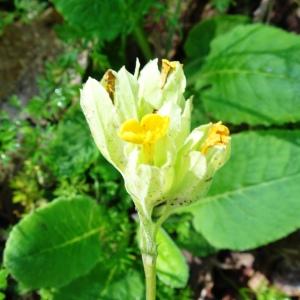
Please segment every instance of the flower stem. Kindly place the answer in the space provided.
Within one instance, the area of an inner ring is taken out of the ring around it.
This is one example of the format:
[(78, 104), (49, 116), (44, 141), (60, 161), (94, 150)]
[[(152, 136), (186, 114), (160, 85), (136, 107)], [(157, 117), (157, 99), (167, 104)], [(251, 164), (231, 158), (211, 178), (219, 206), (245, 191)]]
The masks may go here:
[(156, 300), (156, 262), (157, 254), (156, 237), (157, 229), (155, 225), (150, 221), (146, 221), (145, 219), (140, 221), (140, 244), (142, 255), (143, 265), (145, 274), (146, 286), (146, 300)]
[(142, 254), (143, 263), (145, 275), (146, 283), (146, 300), (155, 300), (156, 298), (156, 256), (154, 256), (147, 254)]

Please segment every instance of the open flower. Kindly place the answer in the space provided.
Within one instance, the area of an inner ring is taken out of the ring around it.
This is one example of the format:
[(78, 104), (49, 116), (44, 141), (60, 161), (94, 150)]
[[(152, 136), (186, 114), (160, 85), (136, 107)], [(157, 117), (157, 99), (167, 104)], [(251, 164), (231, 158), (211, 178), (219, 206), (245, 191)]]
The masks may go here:
[(228, 128), (220, 123), (210, 123), (196, 128), (191, 132), (190, 128), (192, 104), (191, 99), (185, 100), (184, 95), (186, 82), (182, 66), (179, 62), (174, 61), (162, 60), (162, 68), (159, 72), (157, 59), (150, 61), (140, 72), (138, 61), (134, 74), (129, 73), (124, 67), (117, 72), (109, 69), (100, 82), (89, 77), (81, 92), (81, 105), (97, 146), (105, 158), (119, 170), (124, 178), (126, 189), (131, 196), (139, 212), (149, 219), (155, 214), (160, 215), (165, 214), (181, 205), (186, 205), (200, 199), (206, 194), (215, 173), (228, 159), (230, 151), (230, 138)]

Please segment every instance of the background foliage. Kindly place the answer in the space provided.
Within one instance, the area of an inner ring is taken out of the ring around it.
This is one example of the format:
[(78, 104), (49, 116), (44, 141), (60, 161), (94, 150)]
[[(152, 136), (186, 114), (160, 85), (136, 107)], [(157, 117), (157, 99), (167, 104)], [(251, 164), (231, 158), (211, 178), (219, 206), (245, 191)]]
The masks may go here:
[[(228, 163), (216, 176), (210, 194), (195, 205), (172, 217), (158, 236), (158, 271), (159, 283), (158, 298), (180, 300), (195, 299), (205, 292), (218, 299), (229, 294), (234, 299), (290, 299), (266, 280), (255, 288), (247, 281), (230, 286), (230, 292), (219, 287), (216, 265), (227, 250), (250, 250), (287, 236), (299, 228), (300, 130), (300, 39), (288, 26), (276, 21), (276, 14), (281, 5), (270, 0), (270, 7), (262, 14), (260, 1), (182, 1), (143, 0), (139, 1), (17, 0), (0, 2), (0, 55), (2, 55), (1, 43), (9, 38), (8, 33), (16, 26), (42, 27), (41, 19), (54, 32), (56, 41), (50, 41), (51, 46), (58, 44), (57, 53), (47, 60), (36, 77), (36, 86), (27, 97), (16, 79), (16, 88), (3, 96), (0, 115), (1, 249), (4, 267), (0, 271), (0, 299), (35, 299), (78, 299), (143, 299), (144, 292), (142, 268), (137, 244), (135, 212), (131, 200), (124, 190), (122, 178), (100, 155), (93, 142), (78, 103), (80, 86), (90, 75), (99, 79), (107, 68), (120, 68), (123, 64), (133, 71), (136, 56), (144, 63), (154, 57), (176, 59), (184, 62), (188, 85), (187, 94), (194, 94), (193, 126), (206, 122), (223, 120), (233, 133), (232, 157)], [(194, 279), (209, 274), (214, 277), (212, 287), (207, 279)], [(299, 10), (298, 3), (292, 1), (290, 9)], [(205, 262), (202, 268), (196, 267), (200, 258)], [(253, 278), (243, 273), (244, 278)], [(300, 258), (292, 257), (293, 262)]]

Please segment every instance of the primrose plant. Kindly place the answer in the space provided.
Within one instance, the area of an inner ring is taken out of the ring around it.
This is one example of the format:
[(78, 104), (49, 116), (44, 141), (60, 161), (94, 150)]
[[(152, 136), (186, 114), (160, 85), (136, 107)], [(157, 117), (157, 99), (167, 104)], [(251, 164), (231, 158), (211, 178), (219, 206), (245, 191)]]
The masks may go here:
[(156, 296), (156, 260), (157, 254), (156, 235), (161, 225), (168, 217), (182, 206), (186, 206), (199, 200), (206, 194), (211, 184), (215, 172), (224, 165), (230, 154), (230, 138), (228, 128), (220, 123), (211, 123), (197, 127), (191, 131), (191, 121), (192, 99), (185, 100), (184, 95), (186, 81), (181, 63), (174, 61), (162, 60), (162, 67), (160, 72), (157, 59), (150, 61), (141, 71), (138, 60), (134, 74), (129, 73), (123, 66), (118, 72), (108, 70), (100, 82), (89, 77), (81, 92), (81, 105), (95, 142), (102, 154), (123, 176), (126, 189), (133, 201), (139, 217), (140, 231), (140, 244), (146, 280), (146, 300), (153, 300)]

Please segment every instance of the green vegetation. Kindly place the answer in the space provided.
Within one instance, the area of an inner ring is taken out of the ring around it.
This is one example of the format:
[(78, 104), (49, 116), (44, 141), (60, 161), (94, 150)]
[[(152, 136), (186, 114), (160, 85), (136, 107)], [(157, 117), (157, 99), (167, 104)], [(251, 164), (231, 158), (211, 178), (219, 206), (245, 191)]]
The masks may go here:
[[(95, 145), (79, 105), (80, 89), (89, 76), (100, 80), (107, 68), (119, 69), (123, 65), (133, 72), (137, 56), (143, 65), (150, 59), (156, 57), (182, 61), (187, 78), (187, 95), (194, 95), (193, 125), (222, 120), (232, 133), (232, 152), (230, 160), (215, 176), (209, 194), (192, 206), (183, 208), (166, 222), (158, 237), (158, 257), (157, 261), (158, 283), (157, 300), (188, 300), (197, 299), (206, 279), (195, 283), (193, 269), (199, 261), (214, 258), (223, 250), (242, 251), (252, 250), (283, 238), (299, 229), (300, 157), (300, 37), (271, 18), (270, 24), (254, 23), (250, 1), (204, 1), (213, 14), (204, 15), (202, 6), (193, 1), (170, 1), (148, 0), (137, 1), (113, 0), (51, 0), (16, 0), (0, 2), (0, 38), (6, 38), (5, 33), (13, 24), (32, 24), (51, 11), (57, 14), (52, 26), (60, 46), (57, 54), (46, 62), (37, 78), (37, 92), (25, 101), (17, 89), (1, 99), (0, 123), (1, 251), (3, 255), (3, 266), (0, 270), (0, 299), (32, 299), (36, 297), (46, 300), (143, 300), (145, 291), (142, 265), (136, 233), (137, 218), (133, 203), (124, 187), (123, 178), (101, 155)], [(235, 299), (277, 300), (290, 298), (270, 283), (257, 290), (250, 289), (245, 282), (236, 284), (233, 292)], [(203, 11), (196, 20), (189, 13), (185, 5), (195, 6), (195, 12)], [(212, 293), (215, 300), (227, 295), (216, 289)], [(292, 7), (299, 10), (296, 1)]]

